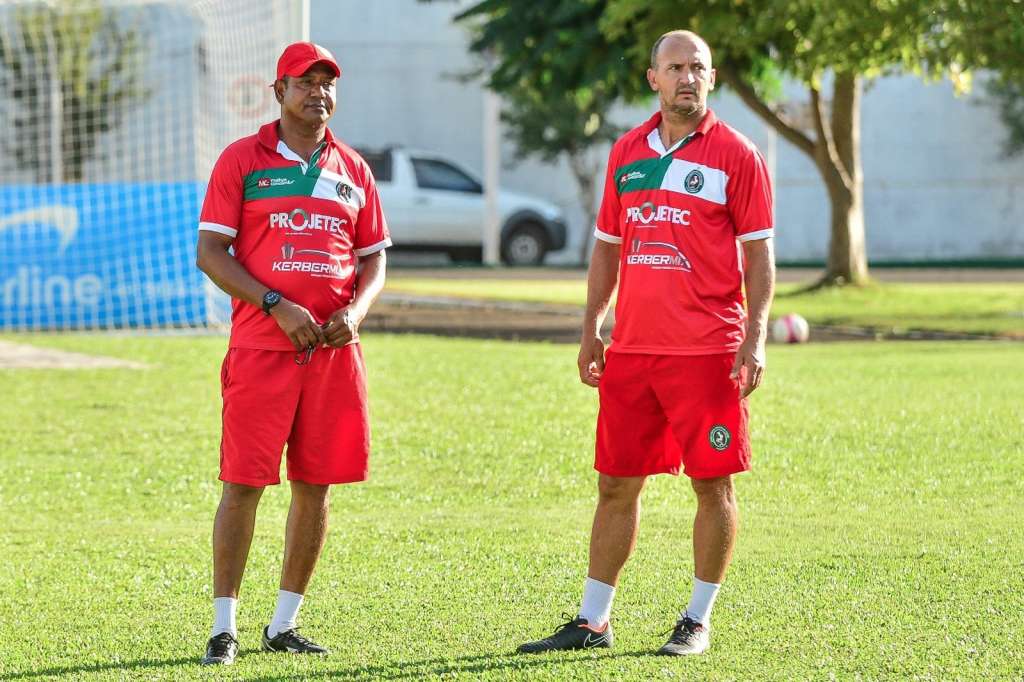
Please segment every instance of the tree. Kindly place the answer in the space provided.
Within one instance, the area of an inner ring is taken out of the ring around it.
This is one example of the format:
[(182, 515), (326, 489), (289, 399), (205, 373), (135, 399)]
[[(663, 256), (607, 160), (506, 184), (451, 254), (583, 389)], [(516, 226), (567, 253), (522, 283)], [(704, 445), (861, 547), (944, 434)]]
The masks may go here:
[(144, 73), (146, 48), (136, 30), (119, 24), (117, 10), (102, 7), (97, 0), (69, 0), (60, 4), (25, 4), (12, 9), (13, 20), (0, 29), (0, 86), (6, 95), (5, 116), (13, 132), (5, 146), (21, 166), (35, 169), (37, 182), (74, 182), (83, 180), (83, 165), (97, 153), (97, 137), (118, 127), (129, 105), (145, 100), (152, 93), (140, 84)]
[(999, 116), (1007, 131), (1004, 145), (1006, 157), (1011, 157), (1024, 154), (1024, 82), (1005, 78), (994, 78), (986, 83), (986, 90), (992, 103), (998, 111)]
[(1016, 12), (1007, 13), (999, 11), (1007, 5), (993, 7), (988, 3), (981, 3), (977, 0), (969, 5), (958, 7), (963, 14), (961, 23), (971, 29), (963, 41), (977, 51), (973, 56), (976, 65), (996, 72), (995, 76), (987, 81), (985, 87), (991, 104), (995, 106), (1002, 122), (1006, 128), (1005, 153), (1007, 157), (1024, 154), (1024, 62), (1021, 58), (1024, 53), (1024, 5), (1018, 2)]
[[(503, 0), (479, 3), (455, 18), (472, 26), (474, 33), (471, 49), (495, 65), (488, 75), (488, 85), (505, 98), (502, 118), (516, 147), (518, 159), (533, 156), (552, 163), (564, 155), (573, 174), (586, 220), (580, 251), (581, 263), (587, 259), (596, 212), (596, 183), (605, 162), (596, 150), (614, 141), (624, 130), (610, 121), (609, 110), (621, 97), (617, 84), (619, 64), (594, 61), (595, 47), (605, 42), (598, 26), (604, 4), (571, 0), (538, 0), (526, 3)], [(585, 51), (587, 56), (572, 62), (573, 70), (567, 70), (559, 55), (570, 49)], [(531, 68), (522, 68), (523, 60), (530, 60)]]
[(573, 92), (563, 92), (553, 99), (525, 82), (505, 91), (505, 108), (501, 116), (516, 146), (518, 160), (532, 155), (548, 162), (554, 162), (564, 154), (574, 177), (585, 217), (585, 227), (579, 253), (580, 261), (586, 263), (593, 227), (596, 221), (596, 184), (605, 161), (596, 152), (596, 146), (613, 142), (624, 130), (609, 122), (607, 110), (612, 104), (592, 88), (582, 87)]
[[(644, 75), (652, 42), (668, 28), (689, 28), (701, 34), (711, 45), (719, 83), (732, 89), (747, 105), (815, 163), (827, 189), (831, 206), (830, 243), (822, 284), (862, 283), (868, 279), (863, 208), (863, 178), (860, 156), (860, 102), (864, 81), (903, 70), (932, 78), (948, 74), (959, 88), (969, 87), (966, 69), (991, 61), (993, 53), (984, 40), (986, 33), (1007, 22), (1019, 24), (1021, 11), (1019, 2), (932, 0), (603, 0), (555, 3), (564, 14), (566, 5), (576, 5), (599, 17), (600, 36), (555, 22), (549, 27), (533, 20), (534, 4), (504, 0), (485, 0), (469, 10), (488, 19), (475, 48), (485, 45), (499, 56), (500, 64), (490, 84), (497, 89), (522, 78), (547, 91), (556, 92), (599, 80), (609, 93), (632, 101), (649, 95)], [(803, 127), (778, 99), (784, 77), (806, 86), (809, 127)], [(1012, 59), (1013, 40), (1001, 41), (1007, 59)], [(524, 40), (516, 23), (530, 26), (532, 33)]]

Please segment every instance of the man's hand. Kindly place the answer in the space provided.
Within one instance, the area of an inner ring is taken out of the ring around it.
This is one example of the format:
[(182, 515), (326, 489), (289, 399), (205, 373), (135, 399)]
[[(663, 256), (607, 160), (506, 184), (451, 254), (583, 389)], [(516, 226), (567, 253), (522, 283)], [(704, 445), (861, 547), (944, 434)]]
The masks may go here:
[[(765, 343), (763, 337), (748, 336), (737, 351), (730, 377), (735, 380), (743, 376), (740, 398), (747, 398), (761, 383), (766, 364)], [(741, 372), (742, 368), (746, 368), (746, 373)]]
[(326, 344), (333, 347), (341, 347), (354, 340), (358, 340), (358, 328), (364, 316), (352, 305), (341, 308), (333, 313), (323, 328)]
[(324, 343), (324, 334), (310, 312), (305, 308), (287, 299), (283, 299), (271, 309), (271, 315), (293, 344), (298, 352)]
[(601, 336), (584, 336), (582, 340), (578, 360), (579, 375), (582, 383), (593, 387), (597, 387), (604, 370), (605, 362), (605, 345)]

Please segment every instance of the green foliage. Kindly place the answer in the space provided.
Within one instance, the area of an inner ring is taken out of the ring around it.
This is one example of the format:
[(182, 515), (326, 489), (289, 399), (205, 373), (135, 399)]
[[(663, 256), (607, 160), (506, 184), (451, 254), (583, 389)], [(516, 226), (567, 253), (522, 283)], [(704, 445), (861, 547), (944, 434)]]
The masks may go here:
[(500, 93), (528, 86), (549, 97), (588, 88), (594, 96), (583, 96), (582, 103), (612, 101), (621, 97), (630, 78), (643, 78), (624, 59), (632, 43), (625, 39), (610, 41), (601, 31), (600, 24), (605, 8), (605, 0), (539, 0), (535, 2), (520, 2), (516, 0), (484, 0), (457, 16), (456, 20), (468, 24), (473, 30), (471, 50), (486, 57), (493, 65), (489, 81), (490, 87)]
[(212, 620), (209, 536), (220, 488), (216, 480), (220, 414), (218, 374), (225, 338), (83, 335), (12, 336), (5, 339), (146, 362), (148, 370), (0, 370), (5, 399), (0, 402), (0, 513), (6, 521), (0, 537), (0, 678), (8, 680), (426, 680), (636, 680), (1017, 679), (1024, 668), (1024, 578), (1019, 514), (1024, 498), (1020, 349), (1010, 344), (840, 344), (769, 348), (767, 380), (751, 400), (755, 471), (736, 477), (742, 524), (734, 561), (713, 613), (713, 649), (691, 661), (651, 656), (689, 594), (693, 496), (685, 477), (655, 476), (645, 492), (639, 545), (622, 578), (614, 610), (617, 644), (614, 650), (525, 657), (511, 654), (518, 642), (548, 634), (580, 599), (596, 485), (592, 467), (596, 393), (578, 384), (574, 346), (364, 334), (374, 431), (371, 479), (332, 491), (330, 535), (298, 622), (334, 652), (314, 658), (259, 653), (259, 634), (274, 610), (289, 495), (286, 484), (266, 490), (239, 602), (241, 655), (232, 669), (213, 671), (197, 666)]
[[(8, 100), (6, 115), (14, 131), (7, 149), (22, 166), (37, 169), (37, 181), (81, 181), (83, 176), (83, 166), (97, 151), (96, 138), (118, 126), (129, 106), (147, 99), (151, 93), (142, 83), (147, 49), (137, 30), (120, 24), (118, 10), (103, 7), (98, 0), (68, 0), (59, 4), (21, 4), (12, 10), (13, 21), (0, 29), (0, 83)], [(49, 131), (54, 105), (51, 94), (54, 89), (59, 91), (61, 118), (60, 136), (63, 178), (51, 178), (47, 165)]]
[(998, 78), (994, 78), (986, 83), (986, 90), (992, 103), (997, 109), (1000, 119), (1006, 128), (1005, 153), (1008, 157), (1016, 156), (1024, 153), (1024, 81), (1020, 81)]

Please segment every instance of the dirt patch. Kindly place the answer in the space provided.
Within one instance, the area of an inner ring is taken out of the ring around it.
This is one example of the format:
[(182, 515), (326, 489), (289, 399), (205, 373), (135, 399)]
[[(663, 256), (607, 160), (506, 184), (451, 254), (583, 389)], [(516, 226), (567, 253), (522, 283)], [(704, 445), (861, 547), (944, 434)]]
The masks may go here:
[[(585, 281), (587, 276), (586, 269), (571, 267), (503, 268), (471, 267), (393, 267), (389, 260), (388, 279), (399, 280), (406, 277), (456, 280), (469, 279), (522, 280), (572, 280)], [(910, 268), (874, 267), (870, 272), (872, 278), (882, 282), (989, 282), (993, 283), (1024, 282), (1024, 268)], [(780, 267), (777, 271), (777, 278), (780, 283), (809, 283), (817, 280), (822, 274), (821, 268)]]
[(115, 368), (145, 369), (148, 365), (104, 356), (95, 356), (78, 353), (0, 341), (0, 369), (82, 369)]
[[(510, 302), (474, 300), (384, 293), (361, 325), (363, 330), (396, 333), (419, 333), (446, 336), (579, 343), (583, 310), (576, 307)], [(881, 329), (850, 326), (811, 326), (810, 342), (901, 340), (1013, 340), (1006, 337), (953, 332)], [(607, 339), (614, 319), (611, 311), (603, 329)]]

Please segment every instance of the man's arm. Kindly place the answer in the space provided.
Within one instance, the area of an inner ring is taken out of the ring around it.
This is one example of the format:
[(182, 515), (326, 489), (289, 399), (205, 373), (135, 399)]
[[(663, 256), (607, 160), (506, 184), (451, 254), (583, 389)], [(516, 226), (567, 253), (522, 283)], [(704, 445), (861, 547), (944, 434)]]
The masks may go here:
[[(197, 266), (220, 288), (234, 298), (245, 301), (261, 309), (264, 294), (270, 289), (254, 278), (228, 251), (234, 238), (207, 230), (200, 230), (197, 251)], [(324, 342), (324, 336), (312, 315), (307, 309), (287, 299), (283, 299), (271, 309), (271, 315), (296, 348), (300, 350)]]
[(355, 294), (351, 303), (332, 314), (324, 328), (326, 343), (331, 346), (340, 347), (357, 338), (359, 326), (383, 288), (385, 283), (386, 258), (384, 249), (360, 258), (355, 284)]
[(734, 379), (740, 376), (741, 368), (746, 367), (746, 373), (741, 389), (741, 397), (745, 397), (752, 393), (761, 383), (766, 364), (765, 347), (768, 317), (774, 292), (775, 276), (774, 249), (772, 238), (742, 242), (745, 265), (745, 273), (744, 280), (746, 293), (748, 318), (745, 338), (737, 353), (731, 375)]
[(581, 381), (590, 386), (597, 387), (604, 368), (604, 351), (605, 347), (601, 334), (601, 328), (607, 313), (610, 301), (618, 281), (620, 245), (598, 239), (595, 243), (588, 272), (588, 286), (587, 303), (582, 328), (578, 367)]

